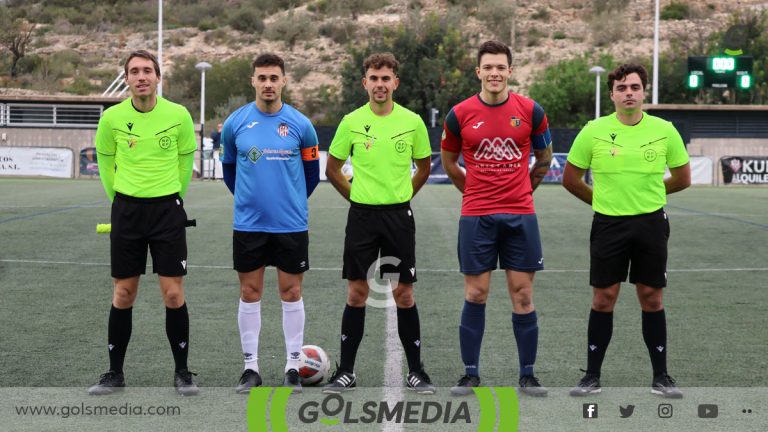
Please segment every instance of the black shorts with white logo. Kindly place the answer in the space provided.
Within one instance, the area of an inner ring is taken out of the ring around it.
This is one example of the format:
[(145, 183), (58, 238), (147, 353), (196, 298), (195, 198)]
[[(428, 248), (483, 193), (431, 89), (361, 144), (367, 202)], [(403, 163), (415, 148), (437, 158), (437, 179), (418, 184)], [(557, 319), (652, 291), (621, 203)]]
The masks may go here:
[(308, 231), (288, 233), (247, 232), (234, 230), (233, 235), (233, 255), (234, 269), (239, 272), (244, 273), (250, 272), (269, 265), (274, 266), (286, 273), (299, 274), (309, 270), (308, 253), (308, 246), (309, 240)]
[(595, 213), (590, 237), (590, 284), (597, 288), (605, 288), (626, 280), (629, 272), (629, 282), (634, 284), (639, 283), (656, 288), (666, 287), (667, 244), (670, 233), (670, 226), (666, 213), (661, 209), (652, 213), (630, 216), (611, 216)]
[(352, 203), (348, 215), (344, 248), (343, 278), (350, 280), (367, 280), (375, 278), (377, 258), (381, 256), (379, 269), (381, 278), (395, 280), (401, 283), (416, 283), (415, 248), (415, 223), (410, 203), (406, 203), (391, 205), (367, 205)]
[(111, 261), (112, 277), (122, 279), (140, 275), (146, 273), (147, 253), (148, 247), (151, 254), (153, 263), (153, 272), (161, 276), (175, 277), (186, 275), (187, 255), (186, 233), (185, 229), (187, 216), (183, 206), (183, 201), (178, 194), (153, 198), (138, 198), (116, 193), (111, 210)]

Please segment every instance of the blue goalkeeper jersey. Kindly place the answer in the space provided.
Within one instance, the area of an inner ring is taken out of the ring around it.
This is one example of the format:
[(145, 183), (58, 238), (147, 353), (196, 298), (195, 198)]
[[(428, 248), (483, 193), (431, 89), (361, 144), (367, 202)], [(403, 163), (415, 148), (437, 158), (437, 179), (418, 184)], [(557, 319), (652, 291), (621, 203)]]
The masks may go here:
[(237, 231), (281, 233), (308, 231), (308, 213), (305, 177), (302, 159), (309, 160), (316, 159), (318, 137), (310, 120), (290, 105), (284, 103), (280, 111), (273, 114), (262, 113), (253, 101), (232, 113), (224, 123), (220, 142), (224, 149), (223, 164), (236, 164), (236, 177), (234, 199), (233, 229)]

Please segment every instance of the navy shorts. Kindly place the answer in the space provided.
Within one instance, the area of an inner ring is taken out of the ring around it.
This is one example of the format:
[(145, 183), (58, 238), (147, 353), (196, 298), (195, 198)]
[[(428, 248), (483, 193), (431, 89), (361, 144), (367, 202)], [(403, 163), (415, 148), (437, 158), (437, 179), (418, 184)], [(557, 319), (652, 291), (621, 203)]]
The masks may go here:
[(590, 236), (590, 285), (596, 288), (605, 288), (626, 280), (629, 272), (629, 283), (639, 283), (656, 288), (662, 288), (666, 286), (667, 245), (670, 232), (669, 222), (666, 213), (661, 209), (656, 212), (632, 216), (611, 216), (595, 213)]
[(241, 273), (247, 273), (269, 265), (274, 266), (284, 272), (292, 274), (300, 274), (309, 270), (308, 253), (308, 246), (309, 240), (308, 231), (288, 233), (246, 232), (234, 230), (233, 235), (233, 255), (234, 269)]
[(183, 206), (183, 201), (177, 194), (154, 198), (136, 198), (117, 193), (112, 204), (111, 213), (112, 230), (110, 236), (112, 278), (123, 279), (145, 274), (147, 259), (147, 248), (151, 252), (154, 272), (161, 276), (174, 277), (186, 275), (187, 258), (186, 227), (187, 216)]
[(543, 270), (543, 257), (536, 214), (493, 214), (480, 216), (461, 216), (459, 224), (459, 231), (458, 252), (461, 272), (467, 275), (477, 275), (496, 269), (499, 262), (501, 269), (525, 272), (532, 272)]

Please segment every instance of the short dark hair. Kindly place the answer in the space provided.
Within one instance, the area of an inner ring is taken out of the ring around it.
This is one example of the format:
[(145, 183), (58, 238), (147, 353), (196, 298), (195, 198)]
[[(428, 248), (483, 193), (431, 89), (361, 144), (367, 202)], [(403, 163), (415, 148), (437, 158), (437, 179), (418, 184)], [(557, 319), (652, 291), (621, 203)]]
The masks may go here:
[(623, 80), (629, 75), (633, 73), (637, 73), (642, 83), (644, 90), (647, 86), (648, 80), (648, 71), (640, 64), (627, 63), (619, 66), (608, 74), (608, 88), (609, 92), (612, 92), (614, 82)]
[(256, 67), (275, 66), (279, 66), (284, 76), (285, 72), (284, 60), (279, 56), (275, 54), (271, 53), (260, 54), (253, 62), (252, 65), (252, 72), (254, 72)]
[(367, 72), (369, 68), (378, 69), (385, 67), (391, 68), (396, 76), (400, 65), (398, 61), (392, 53), (388, 52), (381, 53), (374, 53), (370, 55), (364, 60), (362, 68), (363, 77)]
[(128, 74), (128, 66), (131, 60), (137, 57), (146, 59), (152, 61), (156, 76), (161, 77), (160, 67), (157, 58), (147, 50), (137, 50), (130, 53), (124, 64), (124, 71), (127, 76)]
[(477, 56), (477, 62), (478, 68), (480, 65), (481, 57), (485, 54), (505, 54), (507, 57), (509, 67), (512, 65), (512, 54), (510, 48), (506, 45), (498, 41), (494, 40), (490, 40), (483, 43), (479, 48)]

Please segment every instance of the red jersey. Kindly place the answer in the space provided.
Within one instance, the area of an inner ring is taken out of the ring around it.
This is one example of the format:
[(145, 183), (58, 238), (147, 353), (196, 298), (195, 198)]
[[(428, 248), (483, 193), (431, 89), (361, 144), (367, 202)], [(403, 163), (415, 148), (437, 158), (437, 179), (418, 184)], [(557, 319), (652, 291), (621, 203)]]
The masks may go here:
[(501, 213), (516, 214), (530, 214), (535, 212), (529, 174), (530, 148), (543, 149), (551, 144), (547, 118), (543, 110), (535, 101), (510, 91), (507, 100), (499, 105), (488, 105), (475, 95), (454, 106), (446, 117), (441, 144), (441, 148), (449, 152), (462, 154), (466, 170), (466, 179), (461, 212), (462, 216), (478, 216)]

